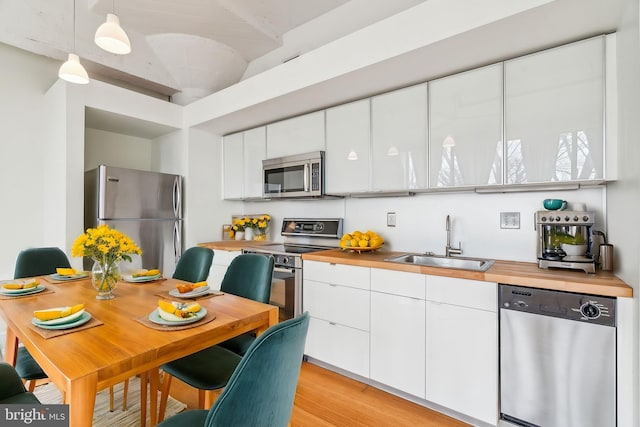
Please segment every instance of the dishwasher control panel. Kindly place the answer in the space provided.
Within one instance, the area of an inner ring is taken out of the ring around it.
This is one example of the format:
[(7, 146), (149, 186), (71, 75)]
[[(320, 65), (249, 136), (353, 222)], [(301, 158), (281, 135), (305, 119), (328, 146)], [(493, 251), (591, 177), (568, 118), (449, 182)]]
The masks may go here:
[(598, 324), (608, 326), (615, 326), (615, 320), (616, 298), (535, 288), (531, 288), (504, 284), (500, 284), (499, 299), (500, 308), (542, 315)]

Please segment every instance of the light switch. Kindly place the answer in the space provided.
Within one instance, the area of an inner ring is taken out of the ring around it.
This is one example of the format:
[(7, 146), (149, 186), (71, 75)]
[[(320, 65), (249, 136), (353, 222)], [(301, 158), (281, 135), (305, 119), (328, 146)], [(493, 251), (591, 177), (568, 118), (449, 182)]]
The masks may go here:
[(388, 212), (387, 215), (387, 226), (390, 227), (395, 227), (396, 225), (396, 213), (394, 212)]
[(500, 229), (520, 229), (520, 212), (500, 212)]

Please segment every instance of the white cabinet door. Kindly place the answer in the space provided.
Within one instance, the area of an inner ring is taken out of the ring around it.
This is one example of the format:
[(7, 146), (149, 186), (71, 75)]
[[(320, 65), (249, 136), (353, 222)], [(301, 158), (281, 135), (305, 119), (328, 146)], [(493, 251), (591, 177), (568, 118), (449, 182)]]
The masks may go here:
[(325, 150), (325, 126), (324, 111), (319, 111), (267, 125), (267, 158), (276, 158), (291, 155)]
[(502, 64), (496, 64), (429, 82), (429, 112), (430, 136), (429, 153), (430, 187), (448, 187), (502, 184), (502, 115)]
[(310, 321), (305, 347), (305, 354), (326, 363), (367, 378), (369, 377), (369, 333), (312, 317)]
[(340, 324), (365, 331), (369, 331), (369, 323), (370, 303), (369, 292), (359, 289), (320, 282), (305, 279), (303, 289), (303, 310), (309, 312), (310, 316), (331, 322)]
[(426, 354), (426, 399), (433, 402), (493, 425), (498, 423), (498, 404), (497, 313), (442, 303), (427, 301), (426, 330), (427, 349)]
[(505, 62), (506, 168), (506, 184), (546, 182), (556, 182), (599, 179), (603, 177), (603, 42), (603, 37), (597, 37)]
[(371, 348), (370, 377), (374, 380), (423, 399), (425, 398), (425, 300), (376, 292), (371, 292), (371, 329), (370, 334)]
[(374, 191), (398, 191), (422, 188), (426, 188), (428, 179), (427, 162), (427, 84), (423, 84), (372, 97), (372, 186)]
[(371, 141), (370, 100), (366, 99), (326, 110), (326, 142), (325, 165), (325, 189), (328, 194), (345, 194), (367, 192), (370, 188), (370, 149)]
[(244, 196), (244, 174), (243, 170), (244, 166), (243, 151), (243, 132), (228, 135), (223, 138), (223, 195), (224, 199), (242, 199)]
[(311, 280), (361, 289), (370, 290), (370, 273), (371, 269), (367, 267), (362, 267), (339, 264), (328, 263), (312, 261), (303, 261), (304, 273), (304, 280)]
[(266, 159), (266, 126), (253, 129), (244, 132), (244, 198), (263, 198), (263, 193), (262, 160)]

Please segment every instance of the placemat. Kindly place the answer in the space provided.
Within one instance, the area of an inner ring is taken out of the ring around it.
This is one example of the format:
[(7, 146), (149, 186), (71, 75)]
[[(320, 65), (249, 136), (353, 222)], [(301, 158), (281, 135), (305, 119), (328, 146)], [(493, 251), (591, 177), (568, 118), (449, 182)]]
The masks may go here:
[(23, 295), (18, 295), (12, 296), (4, 295), (0, 294), (0, 300), (5, 300), (21, 298), (25, 298), (34, 296), (38, 296), (56, 292), (51, 289), (45, 287), (45, 290), (44, 290), (40, 292)]
[(48, 339), (59, 336), (72, 333), (91, 328), (102, 325), (105, 323), (93, 317), (88, 321), (88, 322), (80, 326), (68, 329), (56, 330), (52, 330), (39, 328), (31, 323), (29, 326), (30, 328), (35, 331), (44, 338)]
[(75, 278), (74, 278), (66, 280), (58, 280), (53, 278), (49, 276), (40, 276), (40, 278), (52, 284), (58, 284), (71, 282), (83, 280), (89, 280), (91, 279), (91, 275), (83, 277)]
[(174, 331), (188, 329), (196, 327), (203, 325), (212, 321), (216, 318), (215, 314), (210, 311), (208, 311), (206, 315), (201, 319), (195, 322), (183, 325), (170, 326), (157, 324), (149, 320), (148, 316), (136, 318), (134, 320), (152, 329), (163, 331)]
[(191, 297), (182, 297), (171, 295), (170, 296), (169, 291), (165, 291), (156, 293), (155, 295), (160, 296), (167, 299), (190, 300), (196, 300), (212, 298), (218, 296), (224, 295), (224, 293), (217, 291), (212, 290), (208, 293)]

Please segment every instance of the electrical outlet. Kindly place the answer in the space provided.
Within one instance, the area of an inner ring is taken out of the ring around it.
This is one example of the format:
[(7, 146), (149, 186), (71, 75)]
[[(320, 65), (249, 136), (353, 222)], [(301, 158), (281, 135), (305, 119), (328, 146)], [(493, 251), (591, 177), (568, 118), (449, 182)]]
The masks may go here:
[(520, 229), (520, 212), (500, 212), (500, 229)]
[(390, 227), (395, 227), (396, 225), (396, 213), (394, 212), (388, 212), (387, 215), (387, 226)]

